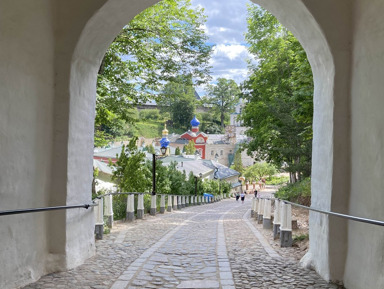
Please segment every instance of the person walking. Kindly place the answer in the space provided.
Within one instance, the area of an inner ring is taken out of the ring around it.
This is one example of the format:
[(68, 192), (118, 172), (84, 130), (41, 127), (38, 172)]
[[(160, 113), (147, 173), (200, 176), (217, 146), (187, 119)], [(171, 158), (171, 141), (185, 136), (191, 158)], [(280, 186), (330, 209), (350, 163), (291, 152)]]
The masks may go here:
[(244, 192), (241, 192), (240, 196), (241, 198), (242, 204), (244, 204), (245, 194)]
[(236, 192), (236, 201), (238, 201), (240, 197), (240, 196), (239, 192)]
[(256, 188), (254, 191), (254, 197), (257, 198), (257, 197), (258, 192)]

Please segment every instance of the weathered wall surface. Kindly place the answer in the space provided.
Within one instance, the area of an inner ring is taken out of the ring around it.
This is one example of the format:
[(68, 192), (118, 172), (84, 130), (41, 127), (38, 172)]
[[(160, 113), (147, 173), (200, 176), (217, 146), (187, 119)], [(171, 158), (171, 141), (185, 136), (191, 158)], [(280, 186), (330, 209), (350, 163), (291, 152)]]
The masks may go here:
[[(365, 1), (355, 1), (354, 14), (353, 64), (352, 99), (351, 105), (352, 109), (352, 174), (350, 204), (350, 213), (361, 217), (384, 220), (384, 212), (383, 208), (384, 200), (383, 190), (384, 186), (384, 115), (383, 111), (384, 105), (384, 100), (383, 96), (384, 86), (383, 78), (384, 74), (384, 22), (382, 16), (384, 12), (384, 2), (379, 0)], [(381, 227), (365, 224), (350, 222), (349, 227), (349, 243), (345, 279), (346, 288), (384, 288), (384, 232)]]
[[(51, 171), (50, 167), (52, 136), (52, 112), (54, 88), (54, 37), (52, 21), (51, 1), (0, 1), (0, 8), (0, 152), (0, 210), (8, 210), (44, 206), (48, 204)], [(20, 215), (1, 217), (0, 224), (1, 245), (0, 252), (1, 267), (0, 272), (0, 288), (12, 288), (28, 280), (37, 278), (46, 271), (44, 261), (47, 257), (46, 224), (47, 214), (39, 213), (38, 214)]]

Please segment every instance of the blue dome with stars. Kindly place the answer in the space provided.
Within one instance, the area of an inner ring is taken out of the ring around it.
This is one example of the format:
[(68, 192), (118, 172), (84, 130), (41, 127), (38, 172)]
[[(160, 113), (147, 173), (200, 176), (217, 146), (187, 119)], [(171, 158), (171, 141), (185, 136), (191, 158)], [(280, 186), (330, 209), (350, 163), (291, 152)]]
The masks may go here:
[(191, 121), (190, 124), (191, 122), (192, 127), (196, 127), (199, 126), (200, 122), (199, 121), (196, 117), (195, 115), (194, 117)]
[(160, 143), (161, 147), (166, 147), (166, 148), (168, 147), (170, 142), (168, 138), (164, 137), (160, 140)]

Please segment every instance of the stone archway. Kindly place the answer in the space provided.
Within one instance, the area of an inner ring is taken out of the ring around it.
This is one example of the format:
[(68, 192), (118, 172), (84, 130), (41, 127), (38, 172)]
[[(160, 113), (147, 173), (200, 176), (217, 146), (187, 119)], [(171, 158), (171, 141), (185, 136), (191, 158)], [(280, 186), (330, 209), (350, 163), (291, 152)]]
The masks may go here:
[[(349, 90), (349, 67), (350, 57), (347, 45), (350, 35), (348, 25), (349, 19), (337, 19), (339, 12), (346, 8), (343, 0), (336, 4), (332, 1), (322, 1), (321, 5), (315, 1), (255, 0), (254, 2), (264, 7), (277, 17), (282, 24), (292, 31), (302, 44), (306, 51), (313, 70), (315, 87), (314, 100), (314, 134), (312, 180), (312, 204), (318, 208), (329, 210), (336, 208), (340, 212), (348, 212), (348, 194), (346, 190), (350, 183), (349, 164), (350, 151), (349, 144), (349, 108), (348, 95), (343, 93)], [(66, 200), (78, 199), (79, 188), (86, 188), (90, 185), (92, 165), (90, 161), (92, 154), (92, 139), (94, 115), (96, 77), (100, 62), (109, 44), (124, 25), (138, 13), (158, 1), (154, 0), (144, 2), (137, 0), (109, 0), (95, 10), (94, 14), (87, 19), (78, 38), (73, 43), (73, 52), (67, 55), (71, 66), (58, 67), (68, 76), (59, 88), (63, 88), (69, 97), (67, 107), (68, 126), (66, 130), (68, 134), (68, 149), (66, 159), (66, 171), (67, 178)], [(311, 248), (306, 257), (306, 263), (312, 264), (325, 279), (343, 279), (346, 254), (347, 232), (346, 222), (330, 219), (318, 214), (311, 214), (310, 227)], [(67, 216), (67, 243), (78, 233), (78, 227), (69, 225)], [(341, 25), (336, 32), (327, 22), (330, 18)], [(335, 197), (332, 192), (342, 188), (344, 193)], [(80, 260), (72, 260), (67, 258), (69, 264), (77, 264)], [(340, 32), (344, 32), (345, 39), (340, 38)], [(61, 243), (61, 249), (65, 247), (66, 243)]]

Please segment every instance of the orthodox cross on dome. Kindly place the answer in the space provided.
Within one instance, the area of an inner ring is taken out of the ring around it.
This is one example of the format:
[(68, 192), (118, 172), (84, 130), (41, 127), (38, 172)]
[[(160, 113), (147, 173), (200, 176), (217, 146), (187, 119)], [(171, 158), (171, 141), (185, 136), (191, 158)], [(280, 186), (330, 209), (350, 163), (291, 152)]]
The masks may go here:
[(200, 123), (198, 119), (197, 119), (195, 115), (193, 119), (192, 119), (190, 123), (191, 123), (192, 128), (192, 132), (196, 132), (195, 133), (199, 131), (199, 128), (198, 127)]

